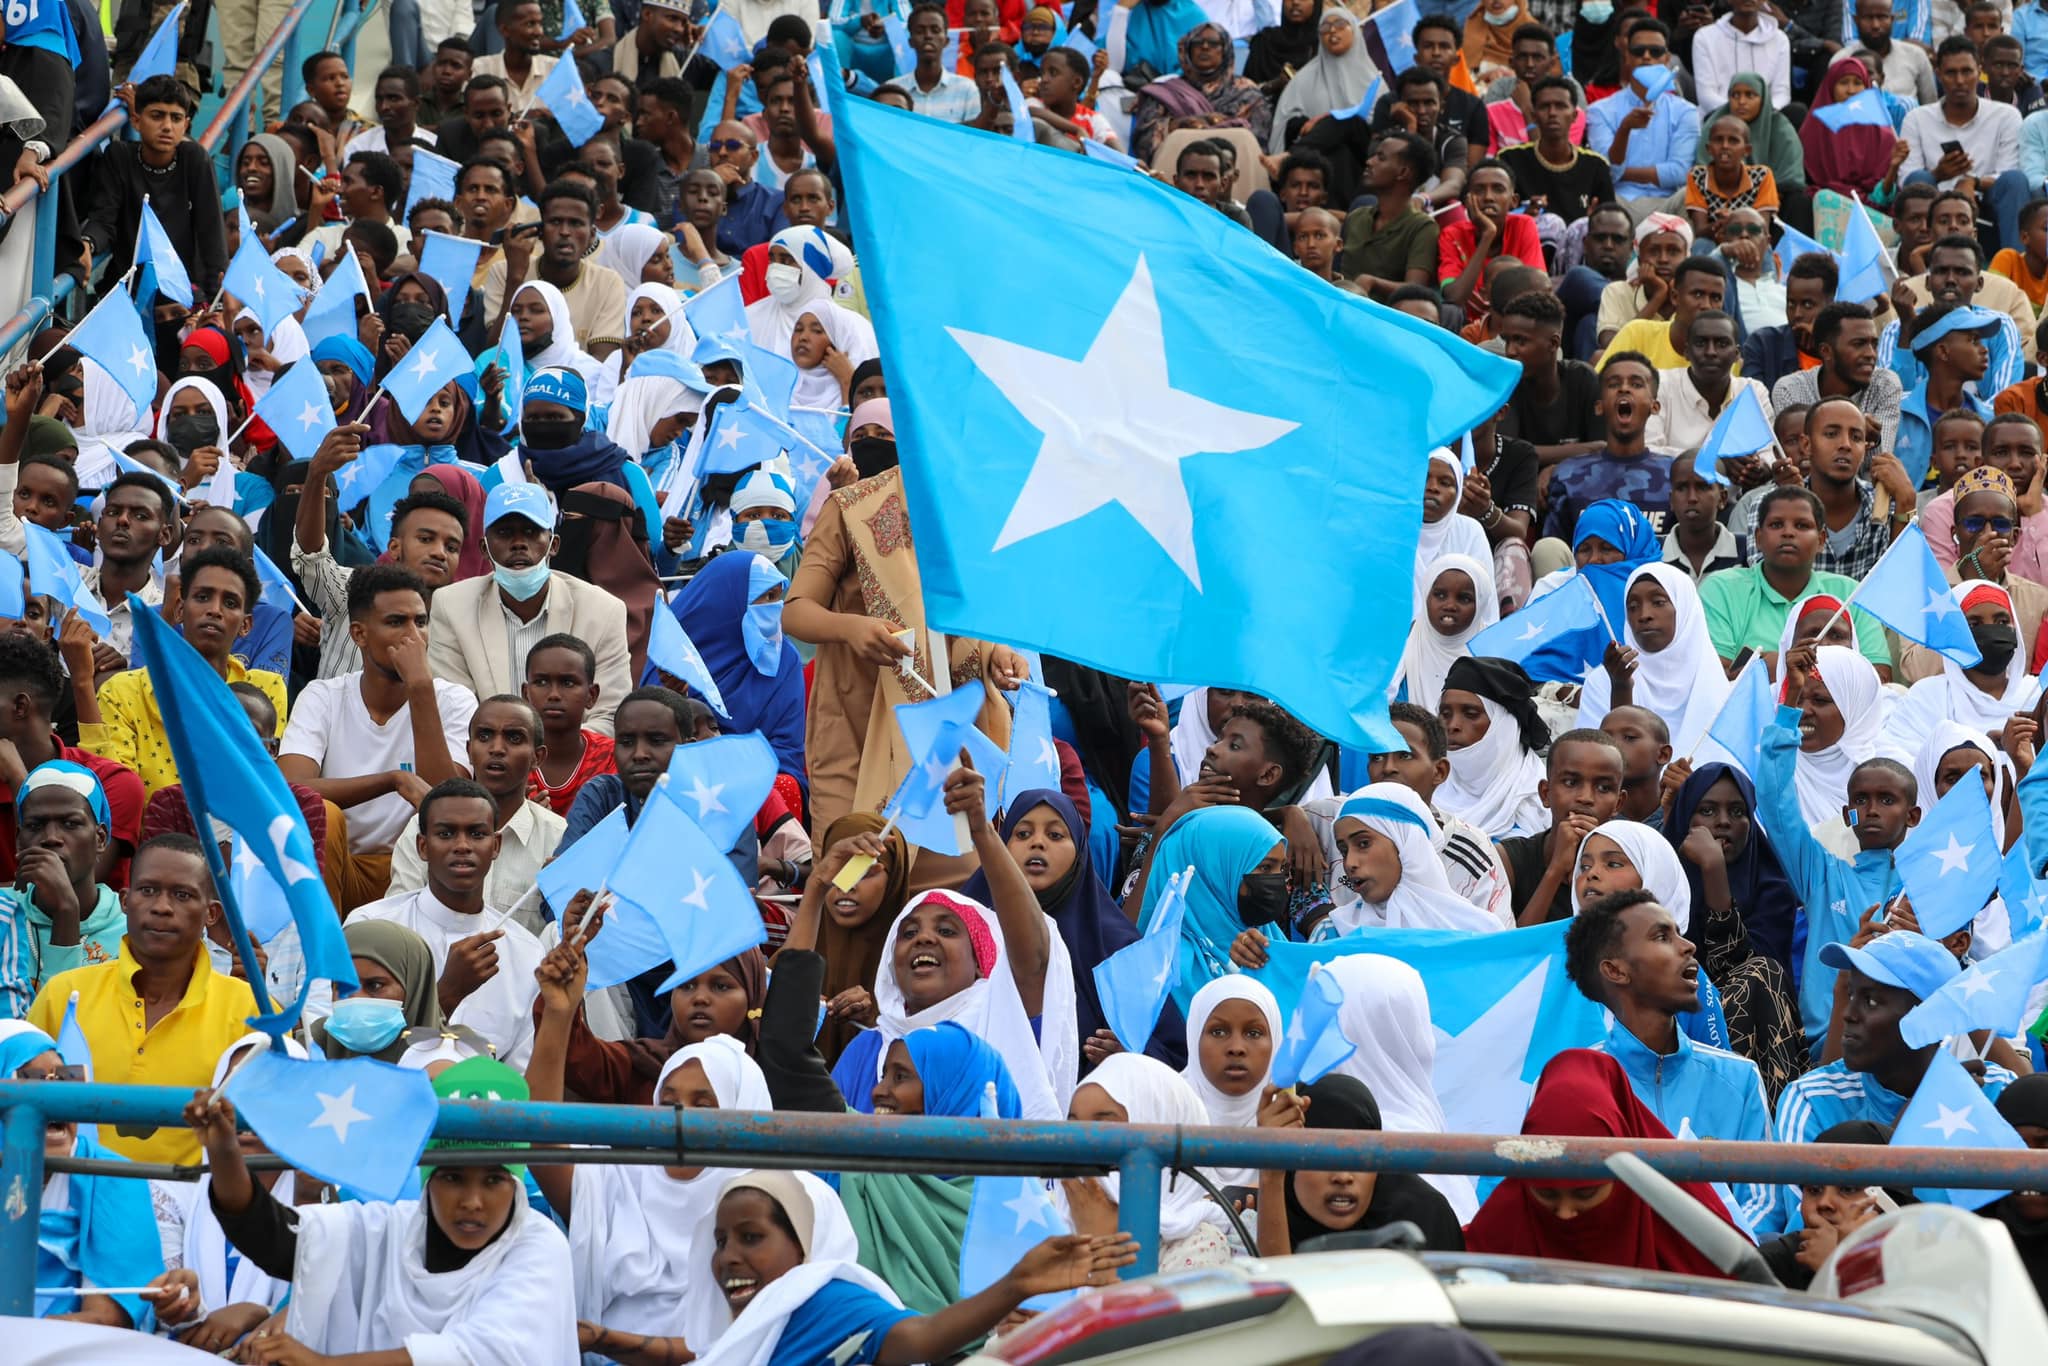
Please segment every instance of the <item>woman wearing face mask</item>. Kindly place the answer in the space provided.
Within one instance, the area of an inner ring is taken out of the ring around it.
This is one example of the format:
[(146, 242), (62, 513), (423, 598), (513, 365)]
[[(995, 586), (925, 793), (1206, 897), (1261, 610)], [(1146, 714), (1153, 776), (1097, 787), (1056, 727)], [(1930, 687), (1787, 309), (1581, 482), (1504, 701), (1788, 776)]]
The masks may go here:
[(1481, 88), (1499, 76), (1510, 73), (1513, 50), (1512, 36), (1516, 28), (1526, 21), (1519, 0), (1482, 0), (1465, 21), (1462, 47), (1465, 64)]
[[(310, 347), (298, 320), (288, 315), (280, 321), (268, 341), (263, 336), (261, 321), (253, 311), (245, 307), (234, 316), (233, 325), (244, 352), (246, 367), (243, 381), (254, 401), (265, 393), (278, 374), (309, 354)], [(251, 433), (268, 431), (259, 418), (250, 428)], [(259, 438), (258, 444), (269, 444)]]
[(660, 586), (644, 536), (644, 527), (631, 495), (619, 484), (593, 480), (576, 484), (559, 495), (558, 545), (551, 563), (557, 571), (599, 586), (626, 605), (626, 636), (631, 648), (630, 677), (637, 677), (644, 668), (647, 634), (653, 611), (659, 610)]
[[(670, 479), (674, 464), (685, 456), (693, 430), (714, 387), (684, 353), (664, 349), (646, 350), (630, 362), (608, 404), (605, 436), (633, 457), (654, 490)], [(664, 523), (681, 515), (679, 508), (663, 508)], [(662, 563), (663, 573), (675, 572), (676, 563)]]
[(736, 550), (714, 556), (666, 606), (699, 652), (726, 705), (730, 731), (759, 731), (776, 750), (780, 771), (801, 782), (804, 775), (804, 691), (801, 662), (783, 633), (781, 615), (788, 582), (772, 563), (758, 554)]
[(1589, 103), (1617, 92), (1621, 84), (1621, 56), (1616, 43), (1620, 22), (1614, 0), (1580, 0), (1572, 30), (1573, 75), (1583, 86)]
[(1276, 829), (1259, 813), (1237, 805), (1198, 809), (1176, 821), (1156, 844), (1137, 925), (1143, 932), (1172, 876), (1192, 868), (1195, 874), (1182, 885), (1185, 906), (1173, 999), (1185, 1018), (1198, 991), (1209, 982), (1237, 970), (1232, 964), (1232, 946), (1243, 932), (1284, 923), (1288, 907), (1285, 867), (1286, 844)]
[(757, 468), (746, 474), (735, 488), (728, 505), (733, 518), (732, 545), (767, 558), (785, 578), (792, 578), (801, 564), (802, 547), (794, 517), (796, 503), (790, 483), (784, 476), (766, 468)]
[(425, 942), (412, 930), (395, 922), (352, 920), (343, 927), (360, 984), (356, 993), (335, 1003), (330, 1015), (311, 1024), (308, 1034), (327, 1059), (366, 1056), (395, 1064), (406, 1050), (405, 1034), (408, 1029), (441, 1030), (444, 1024), (431, 952)]
[(377, 306), (377, 315), (383, 327), (383, 340), (377, 349), (378, 377), (380, 382), (431, 327), (436, 317), (444, 316), (447, 311), (446, 293), (439, 282), (421, 272), (411, 272), (397, 277), (385, 291)]
[(183, 482), (188, 489), (212, 477), (220, 462), (229, 458), (224, 448), (225, 438), (231, 431), (229, 407), (213, 382), (199, 376), (186, 376), (173, 382), (160, 408), (153, 436), (175, 447), (184, 462)]
[(1446, 674), (1438, 710), (1450, 740), (1450, 777), (1431, 799), (1436, 806), (1477, 826), (1496, 839), (1544, 830), (1551, 820), (1537, 793), (1537, 784), (1546, 778), (1542, 755), (1551, 737), (1533, 701), (1533, 683), (1518, 664), (1498, 659), (1469, 657), (1453, 662)]
[(2012, 715), (2031, 710), (2042, 695), (2040, 682), (2027, 668), (2009, 590), (1984, 580), (1966, 580), (1950, 589), (1950, 596), (1963, 612), (1981, 656), (1980, 663), (1965, 667), (1944, 656), (1941, 675), (1916, 681), (1892, 711), (1878, 744), (1878, 753), (1911, 764), (1938, 721), (1949, 720), (1996, 737)]
[[(565, 298), (557, 287), (542, 280), (529, 280), (516, 289), (507, 307), (517, 326), (526, 367), (526, 380), (548, 368), (568, 369), (578, 375), (588, 387), (602, 370), (601, 364), (576, 345), (574, 327)], [(503, 364), (503, 353), (494, 347), (483, 360)], [(516, 393), (522, 377), (507, 375)]]
[(535, 480), (557, 495), (584, 483), (603, 483), (624, 487), (623, 467), (632, 457), (600, 431), (586, 429), (588, 403), (586, 381), (575, 368), (548, 367), (533, 369), (523, 392), (519, 429), (521, 453)]
[[(830, 280), (834, 272), (831, 244), (820, 228), (799, 226), (786, 229), (771, 238), (766, 278), (768, 294), (745, 308), (754, 343), (779, 356), (793, 356), (792, 344), (804, 316), (813, 318), (812, 330), (822, 330), (831, 348), (841, 353), (849, 379), (852, 367), (879, 354), (869, 321), (832, 301)], [(845, 401), (846, 390), (823, 363), (823, 350), (812, 335), (812, 347), (819, 352), (799, 381), (796, 402), (804, 405), (838, 407)]]
[(209, 326), (192, 329), (180, 342), (178, 369), (179, 376), (205, 379), (212, 383), (226, 406), (229, 423), (221, 428), (224, 433), (234, 429), (232, 424), (248, 413), (252, 401), (242, 379), (243, 359), (239, 342), (218, 327)]

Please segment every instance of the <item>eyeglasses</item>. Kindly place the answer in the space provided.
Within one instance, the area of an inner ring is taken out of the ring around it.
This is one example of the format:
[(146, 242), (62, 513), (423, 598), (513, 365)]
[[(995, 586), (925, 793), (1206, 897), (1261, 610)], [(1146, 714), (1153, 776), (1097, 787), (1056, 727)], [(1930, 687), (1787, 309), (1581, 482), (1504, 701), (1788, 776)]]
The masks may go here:
[(1628, 48), (1630, 56), (1641, 59), (1665, 59), (1669, 53), (1669, 48), (1664, 46), (1646, 47), (1632, 47)]
[(57, 1081), (82, 1082), (86, 1081), (86, 1070), (83, 1065), (63, 1064), (53, 1069), (38, 1070), (33, 1061), (15, 1070), (14, 1079), (24, 1081)]
[(1212, 37), (1198, 37), (1190, 40), (1189, 44), (1190, 50), (1208, 48), (1219, 49), (1224, 45), (1219, 39)]
[(1765, 237), (1769, 234), (1767, 225), (1761, 224), (1732, 223), (1725, 226), (1722, 230), (1724, 235), (1736, 237)]
[(735, 152), (745, 150), (747, 146), (744, 140), (734, 139), (726, 140), (712, 140), (705, 143), (706, 149), (711, 152)]
[(1964, 532), (1977, 536), (1988, 529), (1996, 535), (2007, 536), (2012, 534), (2016, 524), (2014, 519), (2007, 517), (1968, 516), (1959, 519), (1958, 524)]

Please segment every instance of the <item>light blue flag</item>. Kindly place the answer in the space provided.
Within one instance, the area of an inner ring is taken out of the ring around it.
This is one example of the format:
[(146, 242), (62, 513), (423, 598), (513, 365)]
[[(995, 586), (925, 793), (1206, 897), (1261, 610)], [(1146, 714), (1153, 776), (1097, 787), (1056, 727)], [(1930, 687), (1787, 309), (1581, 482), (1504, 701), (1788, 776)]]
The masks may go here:
[(753, 50), (739, 21), (729, 12), (721, 7), (712, 16), (704, 28), (697, 51), (699, 55), (709, 60), (722, 71), (728, 71), (735, 66), (751, 62)]
[(289, 903), (280, 886), (264, 867), (258, 853), (237, 831), (231, 837), (230, 879), (236, 902), (253, 942), (260, 945), (268, 943), (292, 923)]
[(1988, 1029), (2000, 1036), (2012, 1036), (2026, 1023), (2026, 1007), (2032, 988), (2048, 975), (2048, 931), (2035, 931), (1966, 969), (1901, 1017), (1900, 1032), (1907, 1046), (1915, 1049), (1979, 1029)]
[(188, 501), (181, 486), (158, 470), (139, 461), (120, 451), (108, 450), (118, 469), (123, 473), (141, 473), (149, 476), (162, 486), (178, 506), (183, 507)]
[(1848, 99), (1814, 109), (1812, 113), (1824, 126), (1837, 133), (1850, 126), (1873, 126), (1892, 132), (1891, 119), (1882, 98), (1875, 89), (1867, 88)]
[(152, 76), (173, 74), (176, 66), (181, 26), (187, 6), (182, 0), (166, 16), (149, 39), (128, 76), (128, 83), (139, 86)]
[(1092, 63), (1097, 47), (1087, 34), (1076, 28), (1070, 28), (1060, 45), (1074, 50), (1086, 61)]
[[(941, 759), (949, 769), (964, 746), (976, 771), (984, 777), (985, 814), (992, 819), (998, 810), (998, 800), (1009, 762), (1007, 753), (977, 727), (976, 723), (986, 695), (985, 687), (977, 681), (923, 703), (898, 704), (893, 708), (909, 755), (918, 765)], [(940, 745), (941, 730), (956, 725), (964, 729), (950, 745)]]
[(424, 244), (420, 246), (418, 259), (420, 272), (442, 283), (447, 297), (448, 317), (451, 325), (459, 325), (475, 268), (485, 244), (478, 240), (429, 231), (424, 234)]
[(1334, 120), (1365, 117), (1369, 118), (1381, 94), (1383, 87), (1383, 78), (1376, 76), (1360, 101), (1352, 106), (1339, 110), (1333, 110), (1328, 117)]
[(523, 403), (523, 391), (528, 377), (522, 342), (515, 320), (508, 311), (503, 320), (499, 346), (500, 362), (506, 373), (506, 399), (508, 410), (507, 432), (518, 425)]
[(833, 91), (846, 92), (845, 75), (840, 65), (835, 44), (828, 41), (814, 46), (805, 63), (819, 109), (827, 108)]
[(26, 600), (26, 570), (21, 560), (13, 555), (0, 555), (0, 619), (19, 620), (25, 616)]
[(1464, 473), (1471, 474), (1476, 468), (1476, 455), (1472, 440), (1471, 433), (1467, 432), (1460, 437), (1459, 455), (1461, 467)]
[(355, 339), (358, 335), (357, 297), (367, 297), (368, 291), (357, 253), (345, 249), (334, 271), (308, 306), (301, 325), (311, 348), (334, 335)]
[[(298, 803), (239, 701), (211, 666), (154, 611), (131, 594), (134, 659), (151, 671), (162, 722), (196, 828), (207, 829), (209, 818), (219, 820), (249, 840), (269, 874), (284, 891), (304, 956), (306, 990), (316, 978), (332, 982), (337, 998), (358, 985), (352, 955), (338, 913), (319, 872), (314, 848)], [(306, 994), (279, 1014), (261, 1017), (266, 1033), (289, 1029), (297, 1020)], [(232, 926), (240, 915), (230, 897), (222, 898)]]
[(745, 306), (739, 286), (739, 275), (735, 273), (689, 297), (683, 304), (684, 317), (701, 344), (705, 339), (716, 339), (735, 349), (751, 341), (751, 331), (745, 315)]
[(1671, 91), (1676, 81), (1676, 74), (1667, 66), (1658, 65), (1645, 68), (1637, 68), (1633, 78), (1643, 86), (1643, 99), (1645, 104), (1652, 104), (1663, 95)]
[(1355, 1053), (1358, 1046), (1344, 1035), (1338, 1018), (1343, 1002), (1342, 990), (1333, 976), (1320, 970), (1321, 964), (1310, 964), (1306, 983), (1295, 1003), (1283, 1037), (1273, 1052), (1271, 1084), (1286, 1089), (1315, 1081)]
[[(1411, 579), (1426, 454), (1500, 409), (1520, 368), (1409, 316), (1336, 291), (1202, 204), (1167, 186), (864, 101), (836, 99), (835, 119), (882, 352), (905, 413), (897, 428), (930, 625), (1048, 652), (1123, 676), (1238, 686), (1271, 698), (1319, 732), (1355, 747), (1397, 743), (1384, 703), (1410, 623), (1412, 603), (1382, 586)], [(1248, 553), (1238, 513), (1249, 499), (1323, 557), (1320, 593), (1306, 596), (1282, 558)], [(976, 240), (1014, 267), (987, 289), (959, 290), (917, 262), (951, 257), (961, 240)], [(980, 415), (975, 461), (959, 461), (956, 413), (963, 403)], [(1377, 441), (1369, 454), (1351, 440), (1360, 410), (1373, 412)], [(1306, 647), (1272, 651), (1245, 620)], [(1227, 319), (1198, 301), (1226, 296), (1246, 304)], [(1284, 377), (1260, 383), (1275, 353), (1291, 357)], [(1101, 249), (1075, 254), (1061, 244), (1086, 237)]]
[[(1936, 1050), (1920, 1084), (1896, 1122), (1891, 1141), (1893, 1146), (2023, 1150), (2028, 1146), (1960, 1062), (1948, 1050)], [(1975, 1211), (2006, 1195), (2008, 1191), (1955, 1188), (1914, 1188), (1916, 1198)]]
[[(653, 916), (635, 904), (615, 897), (607, 910), (599, 930), (587, 939), (588, 987), (597, 989), (625, 982), (670, 960), (668, 944)], [(535, 882), (558, 921), (579, 891), (607, 892), (609, 878), (618, 867), (630, 832), (624, 806), (615, 809), (574, 844), (563, 849), (536, 875)]]
[(253, 232), (244, 236), (223, 278), (223, 289), (255, 315), (267, 340), (283, 320), (297, 310), (307, 297), (306, 291), (278, 268)]
[(296, 460), (311, 460), (324, 439), (337, 426), (329, 393), (315, 363), (308, 357), (292, 364), (277, 377), (255, 404), (255, 413), (277, 436)]
[[(589, 26), (576, 0), (564, 0), (562, 11), (562, 26), (556, 38), (566, 41), (575, 33)], [(563, 60), (573, 60), (573, 56), (565, 55)]]
[(1535, 681), (1583, 681), (1585, 661), (1599, 658), (1613, 637), (1594, 591), (1585, 577), (1574, 574), (1555, 590), (1533, 600), (1470, 640), (1469, 651), (1474, 658), (1492, 657), (1521, 663)]
[(789, 358), (761, 347), (748, 340), (738, 347), (742, 370), (741, 387), (747, 401), (765, 413), (787, 421), (799, 375), (797, 368)]
[(1291, 1014), (1305, 986), (1310, 965), (1358, 952), (1380, 953), (1408, 963), (1423, 976), (1438, 1042), (1434, 1081), (1446, 1114), (1446, 1132), (1517, 1134), (1537, 1077), (1552, 1057), (1562, 1049), (1593, 1046), (1606, 1036), (1604, 1010), (1581, 994), (1565, 974), (1564, 942), (1569, 920), (1491, 934), (1441, 930), (1361, 930), (1337, 940), (1314, 945), (1274, 942), (1268, 946), (1268, 965), (1254, 974), (1274, 991), (1283, 1014)]
[(73, 991), (69, 995), (61, 1025), (56, 1037), (57, 1051), (65, 1064), (84, 1068), (86, 1081), (94, 1080), (90, 1046), (77, 1019), (79, 992)]
[(401, 1068), (368, 1057), (318, 1062), (294, 1059), (279, 1051), (266, 1050), (239, 1066), (223, 1092), (269, 1149), (287, 1160), (294, 1168), (385, 1202), (398, 1199), (408, 1186), (438, 1118), (440, 1102), (425, 1071)]
[(300, 600), (289, 577), (259, 545), (253, 557), (260, 581), (259, 602), (282, 609), (292, 608), (302, 612), (308, 610)]
[(679, 806), (720, 849), (730, 849), (753, 824), (758, 811), (772, 790), (779, 767), (773, 747), (757, 732), (746, 732), (677, 746), (658, 792)]
[(1005, 806), (1010, 805), (1016, 794), (1036, 789), (1060, 790), (1060, 758), (1053, 741), (1050, 714), (1051, 692), (1042, 685), (1026, 680), (1016, 692), (1007, 770), (1003, 785)]
[(137, 264), (146, 264), (152, 269), (156, 292), (180, 306), (191, 307), (195, 298), (195, 291), (184, 263), (146, 195), (140, 216), (136, 255)]
[(1999, 893), (2007, 911), (2010, 933), (2014, 939), (2022, 938), (2048, 923), (2048, 880), (2037, 879), (2033, 873), (2028, 841), (2022, 838), (2008, 851), (2002, 865)]
[(1143, 173), (1144, 167), (1140, 161), (1117, 148), (1093, 139), (1083, 138), (1084, 155), (1120, 169)]
[(782, 455), (786, 442), (780, 424), (743, 400), (722, 404), (713, 410), (704, 445), (703, 471), (708, 474), (732, 473), (758, 465)]
[(1968, 668), (1982, 659), (1963, 614), (1917, 520), (1902, 531), (1863, 580), (1855, 605), (1898, 633)]
[[(1000, 1281), (1030, 1249), (1047, 1238), (1074, 1231), (1053, 1202), (1045, 1179), (1032, 1176), (985, 1176), (974, 1178), (974, 1190), (961, 1250), (959, 1266), (959, 1295), (964, 1299)], [(1078, 1290), (1038, 1295), (1024, 1301), (1021, 1307), (1035, 1311), (1051, 1309), (1076, 1297)]]
[[(647, 911), (661, 931), (674, 972), (657, 990), (664, 993), (701, 972), (764, 942), (767, 936), (751, 891), (727, 855), (727, 847), (716, 843), (673, 799), (644, 803), (611, 879), (612, 892)], [(664, 774), (661, 786), (673, 782)]]
[(1741, 385), (1733, 401), (1724, 407), (1701, 446), (1695, 461), (1696, 470), (1704, 480), (1725, 485), (1730, 481), (1718, 469), (1719, 461), (1753, 455), (1772, 446), (1775, 441), (1774, 432), (1756, 397), (1756, 390), (1747, 385)]
[(883, 17), (882, 26), (891, 50), (895, 76), (903, 76), (913, 71), (916, 64), (916, 54), (910, 43), (906, 22), (901, 17), (891, 14)]
[(1009, 66), (1005, 62), (1001, 72), (1002, 86), (1007, 104), (1012, 114), (1013, 123), (1011, 138), (1036, 147), (1037, 141), (1027, 102)]
[(404, 448), (394, 444), (382, 443), (363, 448), (351, 462), (343, 466), (336, 474), (336, 508), (349, 509), (371, 496), (391, 474), (405, 454)]
[(957, 71), (962, 42), (965, 34), (965, 29), (949, 28), (946, 40), (940, 56), (940, 66), (943, 71)]
[(450, 383), (473, 372), (473, 360), (445, 318), (438, 317), (385, 376), (384, 386), (409, 422), (417, 421), (429, 400)]
[(1759, 655), (1751, 659), (1737, 676), (1707, 732), (1707, 736), (1721, 747), (1735, 764), (1752, 777), (1757, 773), (1760, 741), (1764, 730), (1774, 718), (1775, 712), (1768, 669)]
[[(941, 758), (912, 766), (882, 811), (886, 820), (893, 822), (912, 846), (953, 854), (963, 853), (965, 837), (957, 821), (943, 809), (943, 785), (953, 766)], [(940, 752), (956, 754), (967, 730), (956, 723), (946, 723), (939, 732)]]
[(649, 664), (683, 683), (723, 717), (729, 717), (720, 691), (710, 675), (700, 653), (665, 602), (658, 600), (651, 620), (646, 655)]
[[(460, 164), (420, 146), (415, 146), (405, 214), (409, 219), (413, 206), (425, 199), (455, 200)], [(573, 60), (565, 57), (563, 61), (573, 64)], [(434, 277), (442, 280), (445, 288), (446, 277)]]
[(1186, 904), (1184, 890), (1191, 870), (1172, 873), (1141, 937), (1099, 961), (1091, 970), (1108, 1024), (1126, 1050), (1136, 1053), (1146, 1049), (1174, 984)]
[(2003, 860), (1994, 832), (1990, 802), (1981, 783), (1958, 782), (1924, 814), (1919, 824), (1908, 831), (1895, 856), (1899, 875), (1922, 934), (1935, 939), (1944, 938), (1968, 926), (1996, 893)]
[(1898, 278), (1874, 227), (1860, 204), (1852, 204), (1839, 257), (1840, 277), (1835, 296), (1839, 301), (1859, 302), (1888, 295), (1892, 284)]
[(50, 597), (63, 607), (75, 612), (104, 640), (112, 632), (111, 618), (93, 592), (83, 584), (78, 562), (69, 554), (65, 541), (52, 531), (33, 523), (23, 523), (26, 540), (26, 577), (31, 588), (37, 595)]
[(790, 412), (790, 427), (799, 440), (787, 449), (792, 489), (798, 507), (808, 507), (818, 481), (826, 472), (843, 446), (844, 419), (839, 411), (815, 409), (792, 405)]
[(1781, 235), (1775, 249), (1778, 261), (1778, 277), (1781, 284), (1789, 282), (1791, 267), (1800, 255), (1817, 254), (1834, 258), (1835, 254), (1818, 241), (1780, 221)]
[(97, 360), (135, 405), (137, 414), (148, 414), (156, 404), (157, 370), (152, 341), (145, 333), (134, 303), (124, 289), (111, 289), (66, 339), (66, 345)]
[(602, 115), (590, 104), (581, 74), (573, 58), (564, 58), (556, 63), (535, 93), (535, 103), (544, 106), (554, 117), (563, 134), (573, 146), (580, 148), (602, 129), (604, 120)]
[(1390, 72), (1397, 76), (1415, 64), (1416, 56), (1411, 31), (1422, 16), (1414, 0), (1398, 0), (1396, 3), (1379, 10), (1362, 22), (1362, 35), (1377, 68), (1382, 72)]

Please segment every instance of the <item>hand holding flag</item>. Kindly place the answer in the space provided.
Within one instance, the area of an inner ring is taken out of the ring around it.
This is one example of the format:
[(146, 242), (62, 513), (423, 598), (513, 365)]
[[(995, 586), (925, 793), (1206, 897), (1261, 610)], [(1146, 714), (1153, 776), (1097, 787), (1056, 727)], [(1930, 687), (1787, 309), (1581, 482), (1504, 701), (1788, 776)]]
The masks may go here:
[(255, 413), (284, 444), (295, 460), (311, 460), (328, 434), (337, 426), (326, 384), (311, 357), (297, 361), (278, 376), (255, 404)]
[(472, 372), (473, 360), (444, 317), (436, 317), (431, 325), (385, 376), (385, 387), (409, 422), (416, 422), (433, 396), (450, 383)]
[(1746, 383), (1738, 383), (1734, 399), (1723, 408), (1698, 452), (1694, 466), (1701, 477), (1709, 482), (1726, 485), (1729, 481), (1717, 467), (1722, 459), (1736, 459), (1756, 454), (1773, 446), (1777, 438), (1756, 396), (1756, 390)]
[(1923, 935), (1940, 940), (1970, 925), (1996, 892), (2003, 860), (1995, 838), (1990, 802), (1981, 782), (1957, 782), (1906, 835), (1896, 851), (1896, 866)]
[(1900, 1033), (1908, 1048), (1915, 1049), (1955, 1036), (1986, 1028), (1999, 1036), (2011, 1035), (2026, 1023), (2025, 1012), (2033, 989), (2048, 973), (2048, 930), (2036, 930), (2002, 950), (1971, 965), (1901, 1017)]
[(1356, 1052), (1357, 1045), (1345, 1036), (1337, 1018), (1342, 1005), (1341, 988), (1332, 974), (1320, 971), (1320, 962), (1311, 966), (1307, 983), (1287, 1024), (1286, 1035), (1274, 1051), (1270, 1082), (1283, 1090), (1318, 1079)]
[(297, 1168), (326, 1181), (387, 1201), (398, 1199), (412, 1177), (439, 1115), (439, 1102), (430, 1079), (423, 1071), (404, 1069), (369, 1058), (313, 1062), (265, 1048), (238, 1064), (221, 1091), (269, 1148)]

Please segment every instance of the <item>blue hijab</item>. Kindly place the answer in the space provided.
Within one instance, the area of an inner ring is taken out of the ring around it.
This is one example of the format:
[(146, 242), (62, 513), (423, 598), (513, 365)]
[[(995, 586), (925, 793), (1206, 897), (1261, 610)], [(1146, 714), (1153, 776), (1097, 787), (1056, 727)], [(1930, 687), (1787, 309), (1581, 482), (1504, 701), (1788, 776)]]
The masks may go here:
[(1169, 877), (1192, 866), (1195, 874), (1186, 887), (1186, 906), (1179, 957), (1179, 973), (1171, 998), (1184, 1017), (1194, 994), (1213, 979), (1236, 970), (1228, 958), (1231, 943), (1246, 927), (1238, 911), (1239, 884), (1284, 838), (1261, 814), (1243, 806), (1201, 808), (1177, 821), (1160, 842), (1153, 857), (1138, 928), (1142, 932), (1167, 885)]
[[(1179, 69), (1178, 47), (1181, 38), (1194, 27), (1208, 21), (1208, 14), (1196, 0), (1142, 0), (1130, 10), (1126, 33), (1126, 73), (1143, 62), (1161, 77), (1174, 75)], [(1103, 40), (1107, 42), (1107, 26), (1102, 29)]]
[(1014, 1120), (1022, 1115), (1019, 1097), (1005, 1062), (988, 1043), (955, 1022), (948, 1021), (931, 1028), (916, 1030), (904, 1036), (903, 1041), (924, 1087), (924, 1115), (938, 1117), (979, 1117), (986, 1087), (993, 1082), (996, 1089), (997, 1117)]
[(725, 703), (730, 719), (729, 732), (759, 731), (775, 749), (780, 771), (805, 781), (805, 698), (802, 663), (787, 638), (780, 645), (780, 663), (773, 676), (761, 674), (749, 657), (743, 635), (743, 623), (751, 598), (752, 565), (767, 563), (754, 553), (734, 551), (714, 556), (667, 605), (700, 654)]
[(1633, 504), (1617, 499), (1601, 499), (1586, 507), (1577, 520), (1572, 543), (1575, 551), (1589, 538), (1596, 536), (1621, 552), (1622, 559), (1617, 563), (1588, 565), (1578, 570), (1594, 589), (1614, 631), (1621, 634), (1626, 620), (1625, 597), (1628, 579), (1639, 567), (1660, 560), (1662, 547), (1647, 516)]
[[(998, 832), (1006, 842), (1021, 819), (1040, 807), (1050, 809), (1069, 829), (1077, 859), (1066, 878), (1040, 895), (1039, 906), (1054, 922), (1068, 950), (1074, 978), (1077, 1037), (1083, 1042), (1108, 1025), (1094, 977), (1094, 966), (1139, 938), (1138, 928), (1122, 910), (1096, 873), (1087, 824), (1066, 794), (1052, 789), (1031, 789), (1018, 794), (1010, 801)], [(1185, 1065), (1185, 1028), (1178, 1006), (1168, 1002), (1144, 1052), (1177, 1069)], [(993, 903), (985, 874), (978, 869), (961, 888), (962, 894), (985, 905)]]

